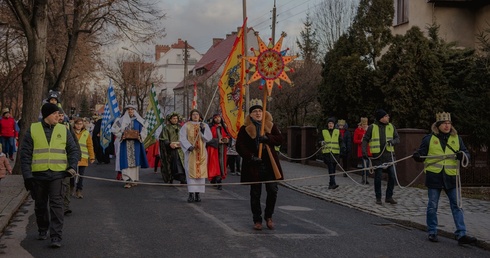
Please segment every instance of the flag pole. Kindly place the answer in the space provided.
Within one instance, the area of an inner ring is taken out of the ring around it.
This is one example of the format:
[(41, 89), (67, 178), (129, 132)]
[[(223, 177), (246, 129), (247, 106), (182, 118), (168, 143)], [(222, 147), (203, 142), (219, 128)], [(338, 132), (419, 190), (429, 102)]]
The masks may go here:
[[(242, 29), (243, 31), (243, 43), (244, 55), (248, 57), (247, 50), (247, 36), (248, 32), (247, 25), (247, 17), (246, 4), (246, 0), (242, 0), (243, 4), (243, 20), (244, 24)], [(245, 115), (249, 115), (248, 110), (250, 106), (250, 102), (249, 85), (244, 83), (248, 81), (249, 75), (245, 72), (245, 76), (241, 76), (241, 84), (245, 90)], [(245, 71), (245, 65), (246, 63), (244, 59), (242, 59), (242, 71)]]

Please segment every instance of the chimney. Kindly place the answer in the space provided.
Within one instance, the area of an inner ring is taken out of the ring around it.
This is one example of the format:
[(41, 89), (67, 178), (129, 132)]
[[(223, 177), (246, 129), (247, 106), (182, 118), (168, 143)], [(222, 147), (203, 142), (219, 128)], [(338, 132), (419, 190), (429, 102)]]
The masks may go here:
[(218, 44), (223, 41), (223, 38), (213, 38), (213, 46), (217, 45)]

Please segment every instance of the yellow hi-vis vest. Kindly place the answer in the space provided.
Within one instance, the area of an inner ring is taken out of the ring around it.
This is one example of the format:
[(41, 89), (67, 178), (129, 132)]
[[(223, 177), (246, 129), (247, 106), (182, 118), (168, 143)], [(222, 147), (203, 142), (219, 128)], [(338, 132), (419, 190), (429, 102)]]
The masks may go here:
[[(439, 158), (426, 158), (425, 162), (425, 172), (440, 173), (444, 167), (445, 173), (449, 175), (456, 175), (458, 166), (458, 160), (449, 158), (442, 160)], [(435, 156), (453, 154), (455, 153), (446, 145), (445, 151), (443, 151), (440, 141), (436, 136), (432, 135), (430, 141), (429, 148), (427, 156)], [(457, 135), (451, 135), (448, 140), (447, 144), (453, 148), (454, 150), (458, 151), (460, 147), (459, 143), (459, 139)]]
[(325, 130), (322, 130), (322, 133), (324, 140), (326, 143), (322, 150), (322, 153), (327, 153), (340, 154), (339, 137), (340, 132), (337, 128), (332, 131), (332, 136), (326, 128)]
[[(380, 141), (379, 126), (375, 124), (372, 124), (372, 133), (371, 138), (369, 142), (369, 146), (371, 151), (371, 153), (376, 154), (381, 152)], [(386, 138), (385, 141), (386, 143), (390, 140), (393, 140), (394, 134), (394, 129), (393, 125), (390, 123), (389, 124), (385, 126), (385, 134)], [(390, 152), (394, 152), (394, 147), (390, 145), (386, 145), (386, 150)]]
[(65, 171), (67, 168), (67, 155), (65, 150), (67, 139), (67, 131), (66, 127), (60, 124), (55, 125), (51, 137), (50, 143), (48, 144), (46, 136), (40, 121), (32, 124), (30, 129), (34, 147), (33, 150), (32, 164), (31, 166), (32, 172), (38, 172), (50, 170), (55, 171)]
[(89, 132), (85, 130), (86, 131), (83, 131), (81, 135), (79, 140), (78, 140), (81, 152), (81, 157), (87, 159), (89, 158), (89, 155), (87, 145), (87, 140), (89, 136)]

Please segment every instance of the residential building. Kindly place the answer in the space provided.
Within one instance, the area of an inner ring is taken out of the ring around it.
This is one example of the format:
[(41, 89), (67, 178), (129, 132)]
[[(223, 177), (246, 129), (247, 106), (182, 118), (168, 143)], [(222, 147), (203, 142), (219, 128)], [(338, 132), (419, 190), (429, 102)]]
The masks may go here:
[[(240, 26), (236, 31), (226, 35), (226, 38), (213, 38), (213, 44), (192, 69), (189, 69), (189, 75), (186, 79), (186, 84), (183, 79), (174, 89), (175, 110), (187, 118), (188, 114), (183, 114), (185, 105), (185, 112), (190, 111), (190, 106), (192, 102), (194, 85), (195, 83), (197, 88), (198, 109), (202, 111), (204, 115), (208, 109), (212, 112), (216, 112), (219, 101), (219, 94), (215, 92), (218, 87), (218, 83), (227, 60), (237, 36)], [(248, 51), (247, 55), (252, 56), (253, 54), (250, 50), (250, 48), (258, 49), (257, 38), (253, 29), (249, 27), (247, 35), (247, 47)], [(184, 102), (184, 93), (187, 89), (186, 99)]]
[(486, 0), (394, 0), (395, 11), (393, 27), (393, 33), (404, 35), (412, 26), (417, 26), (426, 33), (428, 26), (434, 23), (440, 26), (439, 31), (439, 36), (447, 42), (455, 42), (459, 47), (478, 48), (478, 44), (477, 35), (486, 29), (490, 29), (490, 1)]
[[(162, 79), (162, 83), (155, 84), (156, 91), (163, 109), (163, 113), (171, 113), (174, 109), (174, 88), (183, 80), (185, 69), (191, 71), (197, 62), (203, 56), (185, 41), (179, 38), (176, 43), (169, 45), (155, 45), (155, 70), (156, 76)], [(187, 48), (187, 68), (185, 68), (185, 52)]]

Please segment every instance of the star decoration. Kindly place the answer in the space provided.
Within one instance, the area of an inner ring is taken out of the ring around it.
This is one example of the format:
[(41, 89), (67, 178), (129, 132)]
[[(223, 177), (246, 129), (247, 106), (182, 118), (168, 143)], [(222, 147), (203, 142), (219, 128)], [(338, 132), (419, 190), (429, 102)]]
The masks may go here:
[(274, 83), (278, 85), (278, 88), (282, 88), (281, 83), (280, 85), (281, 80), (286, 82), (292, 85), (293, 84), (286, 73), (287, 72), (294, 71), (286, 65), (294, 60), (298, 56), (286, 56), (288, 49), (281, 51), (282, 43), (286, 33), (283, 32), (279, 40), (274, 46), (271, 38), (268, 45), (264, 43), (258, 34), (256, 34), (259, 48), (259, 50), (251, 49), (255, 56), (248, 57), (244, 57), (253, 67), (246, 71), (247, 73), (254, 72), (247, 83), (249, 84), (260, 79), (261, 81), (261, 87), (266, 84), (268, 96), (272, 95), (271, 94)]

